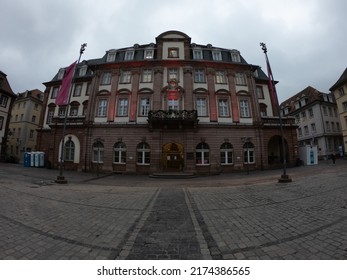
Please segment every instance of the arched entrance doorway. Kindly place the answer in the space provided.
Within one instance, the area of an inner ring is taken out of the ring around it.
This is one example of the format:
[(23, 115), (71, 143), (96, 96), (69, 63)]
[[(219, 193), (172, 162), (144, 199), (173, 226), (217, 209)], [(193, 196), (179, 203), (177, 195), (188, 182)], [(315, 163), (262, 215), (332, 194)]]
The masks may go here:
[[(268, 143), (268, 164), (272, 166), (276, 166), (277, 165), (279, 166), (283, 164), (283, 157), (282, 144), (282, 140), (281, 136), (277, 135), (272, 137), (271, 137)], [(284, 139), (286, 160), (288, 162), (289, 157), (289, 153), (288, 144), (286, 140), (287, 139)]]
[(168, 143), (163, 146), (162, 153), (162, 157), (163, 167), (164, 171), (171, 172), (178, 172), (183, 170), (184, 162), (184, 148), (182, 144), (176, 143)]

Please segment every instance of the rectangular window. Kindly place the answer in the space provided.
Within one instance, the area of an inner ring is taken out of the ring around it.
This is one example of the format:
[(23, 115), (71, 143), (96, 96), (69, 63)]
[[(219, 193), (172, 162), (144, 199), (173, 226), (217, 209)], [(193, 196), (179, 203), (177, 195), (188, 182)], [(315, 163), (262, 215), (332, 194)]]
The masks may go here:
[(148, 98), (141, 98), (140, 103), (140, 116), (148, 116), (148, 114), (150, 110), (150, 99)]
[(218, 61), (222, 61), (222, 58), (221, 51), (212, 51), (212, 54), (213, 60)]
[(316, 128), (315, 123), (312, 123), (311, 125), (311, 129), (314, 134), (316, 132)]
[(63, 107), (59, 107), (58, 114), (59, 117), (65, 117), (66, 107), (65, 106)]
[(244, 73), (236, 73), (235, 76), (236, 81), (236, 85), (247, 85), (246, 80)]
[(148, 69), (144, 69), (142, 72), (142, 77), (141, 82), (145, 83), (149, 83), (152, 82), (152, 70)]
[(314, 117), (313, 109), (311, 107), (308, 111), (309, 113), (309, 117), (312, 118)]
[(111, 72), (104, 72), (102, 76), (101, 84), (103, 85), (107, 85), (111, 84), (111, 76), (112, 78)]
[(179, 100), (168, 100), (168, 110), (179, 110)]
[(216, 71), (216, 75), (215, 73), (216, 79), (216, 83), (219, 84), (225, 84), (226, 82), (225, 72), (223, 71)]
[(304, 126), (304, 131), (305, 135), (308, 135), (309, 134), (309, 130), (308, 126)]
[[(326, 117), (327, 115), (327, 109), (324, 105), (323, 107), (323, 113)], [(344, 111), (347, 111), (347, 107), (346, 105), (346, 110)], [(347, 101), (346, 104), (347, 106)]]
[(203, 69), (196, 69), (194, 72), (194, 82), (197, 83), (205, 83), (205, 74)]
[(228, 100), (226, 99), (220, 99), (218, 100), (218, 104), (219, 116), (222, 117), (229, 117), (229, 111)]
[(118, 116), (119, 116), (123, 117), (128, 115), (128, 99), (123, 98), (118, 100)]
[(232, 51), (231, 54), (231, 58), (233, 62), (241, 63), (239, 62), (241, 62), (240, 53), (235, 51)]
[(340, 88), (338, 89), (339, 95), (340, 96), (344, 96), (345, 95), (344, 88)]
[(78, 107), (76, 106), (72, 106), (70, 109), (70, 116), (77, 116), (78, 114)]
[(107, 55), (106, 62), (114, 62), (116, 57), (116, 52), (109, 52)]
[(197, 98), (196, 101), (196, 108), (198, 116), (207, 116), (207, 109), (206, 98)]
[(125, 60), (127, 61), (135, 59), (134, 58), (134, 51), (132, 50), (128, 51), (126, 51), (124, 59)]
[(154, 50), (152, 49), (146, 49), (144, 52), (144, 59), (153, 59), (154, 55)]
[(331, 128), (330, 130), (330, 124), (327, 120), (326, 123), (326, 131), (330, 132)]
[(47, 118), (47, 122), (45, 123), (49, 124), (52, 123), (54, 115), (54, 113), (55, 109), (53, 108), (49, 108), (48, 111)]
[(298, 128), (298, 134), (301, 138), (302, 134), (302, 128)]
[(56, 99), (59, 89), (59, 87), (54, 87), (52, 91), (51, 99)]
[(0, 130), (2, 130), (4, 121), (4, 117), (0, 116)]
[(243, 117), (250, 117), (249, 103), (248, 100), (241, 100), (239, 101), (240, 109), (240, 116)]
[(178, 58), (179, 56), (179, 49), (177, 48), (169, 48), (168, 51), (168, 58)]
[(262, 86), (256, 86), (256, 91), (258, 99), (264, 99), (264, 95)]
[(179, 77), (178, 73), (178, 69), (176, 68), (169, 68), (168, 71), (168, 81), (173, 80), (171, 79), (176, 79), (177, 81), (179, 80), (178, 77)]
[(87, 70), (87, 66), (82, 66), (79, 70), (79, 76), (81, 77), (86, 75)]
[(130, 83), (131, 81), (131, 71), (122, 71), (121, 80), (120, 78), (120, 83)]
[(36, 121), (36, 116), (34, 114), (32, 117), (32, 122), (35, 123)]
[(76, 84), (74, 90), (73, 96), (76, 97), (77, 97), (81, 96), (82, 86), (82, 84)]
[(29, 134), (29, 138), (32, 139), (34, 136), (34, 130), (30, 130)]
[(203, 59), (203, 57), (202, 50), (200, 49), (194, 49), (193, 52), (193, 59), (199, 60)]
[(107, 111), (107, 100), (105, 99), (100, 99), (98, 104), (97, 117), (106, 117)]

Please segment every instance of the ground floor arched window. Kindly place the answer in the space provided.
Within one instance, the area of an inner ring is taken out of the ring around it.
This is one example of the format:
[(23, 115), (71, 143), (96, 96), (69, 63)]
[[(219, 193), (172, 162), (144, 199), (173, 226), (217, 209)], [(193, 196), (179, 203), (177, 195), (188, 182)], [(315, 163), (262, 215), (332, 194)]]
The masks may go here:
[(244, 159), (244, 163), (247, 164), (251, 164), (255, 163), (254, 151), (254, 147), (253, 143), (249, 142), (247, 142), (243, 145)]
[(75, 151), (75, 145), (74, 143), (70, 138), (67, 142), (66, 140), (65, 147), (65, 161), (74, 161)]
[(200, 142), (196, 147), (196, 164), (201, 165), (207, 165), (210, 163), (209, 160), (209, 145), (206, 143)]
[(145, 142), (142, 142), (137, 145), (137, 163), (140, 164), (150, 164), (150, 148), (149, 144)]
[(93, 162), (97, 162), (99, 163), (104, 161), (104, 146), (102, 142), (100, 141), (98, 141), (93, 144)]
[(233, 164), (233, 147), (231, 143), (226, 142), (222, 144), (220, 148), (220, 160), (221, 164)]
[(125, 143), (121, 142), (117, 142), (114, 146), (114, 160), (113, 158), (114, 163), (126, 163), (126, 155), (127, 149)]

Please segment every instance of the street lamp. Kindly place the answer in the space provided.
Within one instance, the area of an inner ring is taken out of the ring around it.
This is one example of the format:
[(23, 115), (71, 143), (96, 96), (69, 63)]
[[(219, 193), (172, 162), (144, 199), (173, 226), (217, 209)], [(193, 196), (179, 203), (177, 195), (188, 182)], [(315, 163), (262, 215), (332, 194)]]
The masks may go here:
[(278, 103), (278, 99), (275, 85), (274, 80), (269, 61), (267, 54), (267, 48), (265, 43), (260, 43), (260, 45), (265, 55), (269, 79), (269, 83), (271, 98), (273, 103), (275, 103), (274, 106), (277, 107), (279, 119), (280, 126), (280, 130), (282, 145), (283, 167), (283, 173), (279, 179), (278, 178), (278, 182), (283, 183), (293, 182), (292, 181), (292, 179), (287, 175), (286, 170), (286, 153), (283, 126), (281, 114), (280, 107)]

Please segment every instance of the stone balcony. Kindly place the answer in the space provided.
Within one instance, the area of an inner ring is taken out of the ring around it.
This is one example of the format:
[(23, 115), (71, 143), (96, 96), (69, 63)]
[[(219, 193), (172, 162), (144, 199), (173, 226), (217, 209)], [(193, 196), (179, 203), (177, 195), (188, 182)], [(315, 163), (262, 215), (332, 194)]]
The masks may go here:
[(148, 121), (150, 129), (183, 129), (187, 128), (189, 129), (193, 129), (197, 128), (198, 122), (197, 110), (151, 110), (148, 115)]

